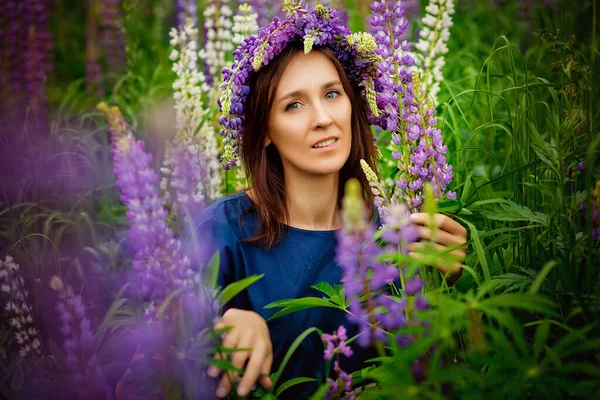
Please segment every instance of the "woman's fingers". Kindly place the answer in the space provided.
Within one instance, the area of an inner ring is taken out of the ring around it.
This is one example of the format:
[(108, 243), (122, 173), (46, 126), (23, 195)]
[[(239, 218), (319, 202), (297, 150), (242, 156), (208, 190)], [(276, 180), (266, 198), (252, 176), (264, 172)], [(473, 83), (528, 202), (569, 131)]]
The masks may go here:
[(262, 365), (261, 372), (260, 383), (262, 387), (268, 390), (272, 387), (273, 383), (270, 377), (271, 370), (273, 359), (273, 355), (271, 350), (267, 357), (264, 361)]
[[(226, 333), (224, 338), (222, 342), (222, 347), (226, 349), (232, 349), (236, 347), (239, 341), (239, 330), (231, 330)], [(214, 366), (210, 366), (207, 371), (207, 375), (214, 378), (218, 376), (220, 369)], [(215, 360), (223, 360), (227, 359), (227, 353), (222, 354), (218, 352), (216, 352), (213, 358)], [(222, 322), (220, 321), (214, 325), (216, 329), (221, 329), (217, 327), (220, 323), (223, 328)]]
[[(237, 371), (226, 371), (219, 384), (216, 393), (217, 397), (221, 398), (226, 396), (230, 392), (232, 384), (237, 381), (238, 375)], [(232, 365), (239, 369), (243, 369), (245, 363), (249, 355), (249, 351), (240, 349), (233, 353), (232, 358)], [(238, 346), (242, 348), (245, 346)]]
[(237, 390), (239, 396), (245, 396), (249, 393), (259, 376), (264, 362), (269, 352), (268, 345), (264, 342), (259, 342), (253, 347), (252, 352), (243, 376)]
[[(451, 218), (445, 215), (437, 213), (433, 216), (433, 220), (436, 226), (440, 229), (460, 236), (466, 238), (467, 234), (467, 230), (460, 224)], [(430, 215), (426, 213), (413, 213), (410, 217), (414, 224), (427, 226), (430, 222)]]
[(231, 389), (231, 382), (230, 378), (226, 372), (222, 378), (217, 388), (216, 395), (219, 398), (223, 398), (228, 395)]
[[(442, 245), (450, 247), (457, 247), (465, 243), (464, 238), (461, 237), (442, 230), (437, 230), (435, 233), (435, 242)], [(420, 226), (416, 226), (417, 230), (419, 231), (419, 235), (421, 239), (430, 240), (432, 239), (432, 233), (430, 229), (426, 227)], [(456, 249), (466, 253), (468, 247), (464, 246)]]

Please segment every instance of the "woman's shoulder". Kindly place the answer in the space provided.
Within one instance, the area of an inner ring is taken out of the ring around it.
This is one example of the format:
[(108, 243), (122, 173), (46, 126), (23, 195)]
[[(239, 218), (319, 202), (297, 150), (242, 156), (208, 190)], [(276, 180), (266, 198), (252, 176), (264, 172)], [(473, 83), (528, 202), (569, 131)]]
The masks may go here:
[[(241, 191), (218, 199), (203, 209), (203, 210), (193, 217), (193, 222), (197, 231), (210, 231), (217, 232), (221, 235), (228, 231), (234, 233), (237, 237), (242, 236), (242, 229), (240, 226), (240, 222), (244, 221), (244, 225), (253, 225), (254, 221), (253, 214), (251, 210), (253, 206), (252, 202), (245, 192)], [(243, 227), (248, 229), (253, 227)]]

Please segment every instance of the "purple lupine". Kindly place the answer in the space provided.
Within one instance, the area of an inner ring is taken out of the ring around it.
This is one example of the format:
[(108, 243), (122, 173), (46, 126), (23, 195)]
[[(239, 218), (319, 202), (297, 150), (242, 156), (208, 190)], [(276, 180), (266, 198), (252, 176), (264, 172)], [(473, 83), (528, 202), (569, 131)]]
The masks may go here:
[[(393, 299), (384, 293), (374, 294), (385, 286), (393, 283), (399, 276), (396, 266), (380, 261), (380, 254), (385, 251), (402, 251), (407, 245), (418, 237), (409, 218), (402, 218), (397, 205), (393, 205), (384, 221), (384, 240), (388, 241), (388, 247), (379, 248), (373, 239), (374, 229), (367, 214), (359, 183), (355, 181), (348, 181), (346, 188), (342, 211), (343, 228), (337, 234), (338, 241), (336, 260), (343, 270), (342, 280), (346, 294), (351, 300), (349, 306), (349, 320), (358, 326), (360, 333), (356, 342), (364, 347), (375, 341), (386, 342), (387, 336), (383, 330), (397, 329), (408, 324), (404, 312), (407, 303)], [(360, 294), (365, 294), (365, 303), (360, 303), (357, 299)], [(386, 219), (389, 226), (385, 225)], [(394, 231), (393, 235), (388, 231)]]
[(57, 276), (53, 276), (50, 282), (50, 287), (57, 292), (59, 297), (56, 308), (60, 321), (60, 330), (65, 338), (63, 346), (66, 356), (65, 364), (71, 380), (73, 395), (79, 399), (97, 398), (112, 399), (112, 388), (108, 383), (94, 351), (96, 336), (92, 329), (90, 320), (87, 316), (84, 302), (81, 296), (75, 294), (73, 290), (69, 285), (65, 285), (61, 278)]
[(26, 47), (27, 31), (25, 20), (26, 3), (20, 0), (8, 0), (6, 4), (6, 17), (8, 24), (6, 28), (7, 44), (8, 61), (9, 65), (7, 69), (10, 90), (13, 100), (17, 104), (13, 104), (15, 109), (21, 110), (20, 103), (26, 99), (25, 88), (26, 74), (26, 70), (22, 67), (25, 63), (24, 53), (23, 50)]
[(25, 91), (27, 95), (27, 101), (34, 113), (36, 120), (42, 124), (47, 121), (48, 113), (48, 105), (45, 84), (49, 73), (53, 70), (52, 53), (53, 42), (51, 33), (49, 29), (49, 0), (27, 0), (25, 3), (26, 42), (24, 59), (25, 81)]
[(175, 0), (175, 25), (177, 28), (181, 27), (185, 25), (187, 20), (190, 19), (193, 26), (197, 26), (198, 20), (198, 11), (197, 0)]
[(222, 92), (218, 102), (222, 115), (218, 121), (223, 127), (220, 133), (223, 137), (224, 151), (222, 162), (227, 169), (236, 164), (240, 140), (240, 132), (244, 119), (244, 106), (249, 90), (249, 79), (252, 73), (266, 65), (286, 47), (294, 39), (302, 39), (307, 53), (313, 46), (328, 46), (345, 67), (351, 82), (357, 86), (371, 80), (378, 72), (373, 62), (374, 54), (370, 49), (359, 50), (348, 42), (351, 33), (348, 27), (343, 24), (337, 9), (320, 5), (313, 7), (300, 2), (285, 3), (285, 10), (288, 15), (284, 20), (274, 17), (271, 23), (261, 28), (257, 35), (246, 38), (233, 53), (234, 62), (231, 68), (223, 68), (223, 83), (220, 88)]
[(325, 396), (326, 399), (330, 399), (333, 395), (338, 392), (340, 388), (340, 379), (343, 384), (344, 392), (352, 392), (352, 377), (340, 368), (340, 353), (347, 357), (351, 357), (353, 355), (353, 351), (350, 346), (346, 344), (346, 340), (348, 340), (345, 327), (342, 325), (332, 334), (323, 334), (322, 339), (327, 345), (324, 355), (324, 360), (331, 360), (335, 355), (334, 366), (334, 370), (337, 375), (338, 379), (327, 378), (327, 381), (331, 384)]
[(102, 17), (101, 21), (102, 29), (102, 41), (107, 70), (107, 77), (110, 85), (114, 85), (119, 77), (124, 73), (124, 68), (126, 64), (125, 41), (123, 27), (122, 0), (106, 0), (102, 2)]
[(398, 147), (392, 152), (392, 158), (398, 162), (401, 175), (395, 186), (401, 191), (404, 201), (417, 211), (423, 202), (423, 187), (426, 182), (431, 182), (434, 188), (434, 193), (438, 198), (446, 195), (448, 199), (455, 199), (456, 194), (452, 192), (446, 193), (446, 188), (452, 177), (452, 167), (448, 164), (444, 154), (448, 150), (443, 143), (440, 130), (436, 128), (435, 108), (428, 105), (428, 98), (421, 86), (416, 73), (409, 71), (415, 61), (409, 53), (410, 45), (406, 40), (401, 41), (400, 37), (408, 25), (408, 20), (404, 18), (405, 4), (400, 1), (393, 2), (392, 8), (389, 1), (374, 1), (370, 6), (374, 14), (371, 20), (372, 26), (376, 30), (377, 52), (383, 59), (378, 65), (382, 73), (374, 85), (377, 94), (377, 107), (381, 111), (379, 116), (371, 119), (372, 123), (391, 132), (393, 145)]
[(139, 283), (143, 295), (148, 295), (157, 303), (162, 302), (170, 292), (186, 285), (194, 275), (189, 258), (183, 254), (181, 242), (176, 238), (167, 223), (167, 213), (162, 204), (158, 188), (158, 176), (150, 166), (152, 156), (144, 152), (144, 142), (135, 139), (128, 125), (117, 107), (109, 107), (102, 102), (97, 108), (105, 115), (112, 137), (112, 153), (117, 185), (121, 191), (121, 199), (129, 209), (126, 214), (131, 223), (129, 237), (136, 254), (132, 265), (138, 273)]
[[(419, 14), (419, 8), (420, 0), (403, 0), (402, 2), (404, 6), (404, 16), (409, 23), (404, 31), (400, 34), (399, 38), (401, 41), (410, 39), (409, 36), (411, 33), (411, 27), (410, 22), (418, 20)], [(378, 28), (372, 25), (372, 21), (375, 14), (366, 13), (366, 17), (365, 19), (367, 30), (373, 34), (373, 35), (377, 34)], [(380, 3), (384, 3), (386, 0), (380, 0)]]
[(98, 13), (99, 5), (98, 0), (87, 0), (87, 7), (86, 32), (86, 47), (85, 51), (86, 61), (85, 69), (86, 77), (86, 88), (89, 93), (95, 92), (98, 98), (104, 97), (103, 72), (100, 62), (101, 54), (100, 44), (98, 40)]

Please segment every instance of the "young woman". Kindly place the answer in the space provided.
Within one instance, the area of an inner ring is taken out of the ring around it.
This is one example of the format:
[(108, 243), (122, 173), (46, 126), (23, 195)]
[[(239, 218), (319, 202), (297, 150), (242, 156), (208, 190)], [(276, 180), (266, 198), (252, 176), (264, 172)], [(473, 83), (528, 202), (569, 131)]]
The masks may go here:
[[(367, 104), (358, 87), (350, 82), (344, 66), (327, 47), (317, 47), (305, 55), (301, 42), (291, 42), (276, 57), (250, 77), (249, 95), (244, 105), (244, 124), (242, 129), (241, 158), (250, 182), (250, 189), (218, 200), (194, 220), (198, 233), (211, 242), (211, 249), (220, 251), (219, 285), (223, 287), (245, 277), (263, 274), (262, 278), (232, 300), (215, 328), (230, 327), (223, 340), (224, 347), (246, 349), (231, 354), (232, 364), (245, 371), (236, 390), (241, 397), (247, 395), (256, 382), (268, 389), (272, 384), (268, 375), (278, 367), (291, 344), (305, 329), (314, 326), (330, 334), (341, 325), (346, 326), (350, 338), (357, 329), (347, 322), (344, 312), (322, 307), (301, 311), (267, 322), (276, 310), (262, 308), (277, 300), (320, 295), (310, 286), (321, 282), (340, 283), (342, 271), (335, 261), (336, 232), (341, 226), (339, 209), (345, 183), (350, 178), (356, 178), (368, 189), (359, 161), (365, 159), (372, 167), (376, 167), (376, 152), (367, 115)], [(324, 377), (323, 344), (316, 333), (307, 337), (289, 362), (280, 382), (299, 376)], [(457, 247), (466, 242), (466, 229), (442, 214), (436, 216), (439, 227), (436, 241), (442, 246)], [(342, 368), (348, 372), (358, 369), (363, 361), (372, 355), (369, 350), (356, 349), (353, 357), (342, 361)], [(317, 385), (302, 384), (285, 391), (286, 398), (306, 398)], [(218, 397), (226, 396), (237, 376), (224, 374), (216, 392)], [(444, 272), (459, 271), (466, 249), (455, 250), (460, 262), (436, 266)], [(421, 238), (431, 237), (425, 227), (426, 215), (413, 214), (413, 221), (420, 226)], [(212, 366), (207, 373), (216, 378), (220, 371)], [(372, 196), (367, 189), (365, 199), (372, 205)]]

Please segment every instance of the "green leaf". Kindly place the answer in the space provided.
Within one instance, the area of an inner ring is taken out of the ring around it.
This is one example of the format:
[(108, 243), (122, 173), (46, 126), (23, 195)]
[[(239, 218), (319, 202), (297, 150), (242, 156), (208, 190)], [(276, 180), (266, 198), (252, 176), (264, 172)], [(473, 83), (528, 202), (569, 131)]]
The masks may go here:
[(440, 213), (453, 214), (458, 214), (462, 209), (462, 203), (458, 200), (442, 200), (438, 202), (438, 209)]
[(302, 383), (309, 382), (313, 382), (318, 380), (314, 378), (304, 377), (297, 377), (292, 379), (291, 379), (282, 384), (277, 390), (275, 394), (278, 398), (280, 396), (282, 392), (291, 387)]
[(333, 297), (337, 295), (337, 294), (334, 289), (329, 283), (325, 282), (321, 282), (317, 284), (310, 287), (312, 288), (322, 292), (330, 297)]
[(484, 250), (483, 242), (479, 236), (479, 233), (475, 225), (463, 219), (461, 220), (466, 223), (469, 228), (471, 235), (472, 243), (479, 260), (480, 264), (481, 264), (485, 282), (491, 280), (491, 274), (489, 265), (486, 254)]
[(210, 288), (216, 288), (217, 284), (219, 270), (220, 262), (220, 254), (217, 250), (213, 255), (209, 261), (206, 266), (206, 271), (209, 277), (208, 283), (210, 281)]
[(509, 222), (522, 221), (539, 224), (548, 227), (548, 217), (540, 212), (535, 212), (526, 207), (513, 202), (507, 199), (505, 203), (500, 203), (498, 207), (491, 211), (482, 211), (482, 215), (492, 220)]
[(273, 387), (277, 387), (277, 382), (284, 370), (286, 366), (293, 354), (300, 345), (303, 340), (313, 332), (320, 332), (318, 328), (314, 327), (311, 327), (307, 329), (297, 337), (289, 348), (283, 360), (278, 369), (271, 377), (273, 383)]
[(537, 328), (534, 336), (533, 343), (533, 352), (534, 360), (538, 361), (540, 355), (548, 338), (550, 330), (550, 324), (546, 319)]
[(555, 309), (555, 303), (550, 299), (544, 296), (535, 294), (502, 294), (482, 300), (480, 304), (482, 308), (495, 308), (500, 307), (515, 308), (557, 317), (559, 317)]
[(218, 299), (220, 307), (226, 304), (234, 297), (248, 287), (260, 279), (265, 275), (263, 274), (248, 277), (237, 281), (230, 284), (218, 294)]
[(311, 396), (309, 400), (321, 400), (325, 398), (326, 393), (328, 390), (330, 385), (329, 382), (325, 382), (325, 383), (321, 385), (317, 391)]
[(263, 307), (267, 309), (281, 307), (286, 307), (279, 311), (268, 319), (267, 321), (269, 321), (300, 310), (316, 307), (329, 307), (344, 310), (344, 308), (326, 299), (311, 297), (304, 297), (306, 298), (278, 300)]
[(553, 268), (557, 265), (557, 261), (553, 260), (546, 263), (542, 269), (538, 274), (535, 279), (528, 292), (534, 294), (539, 290), (547, 276)]

